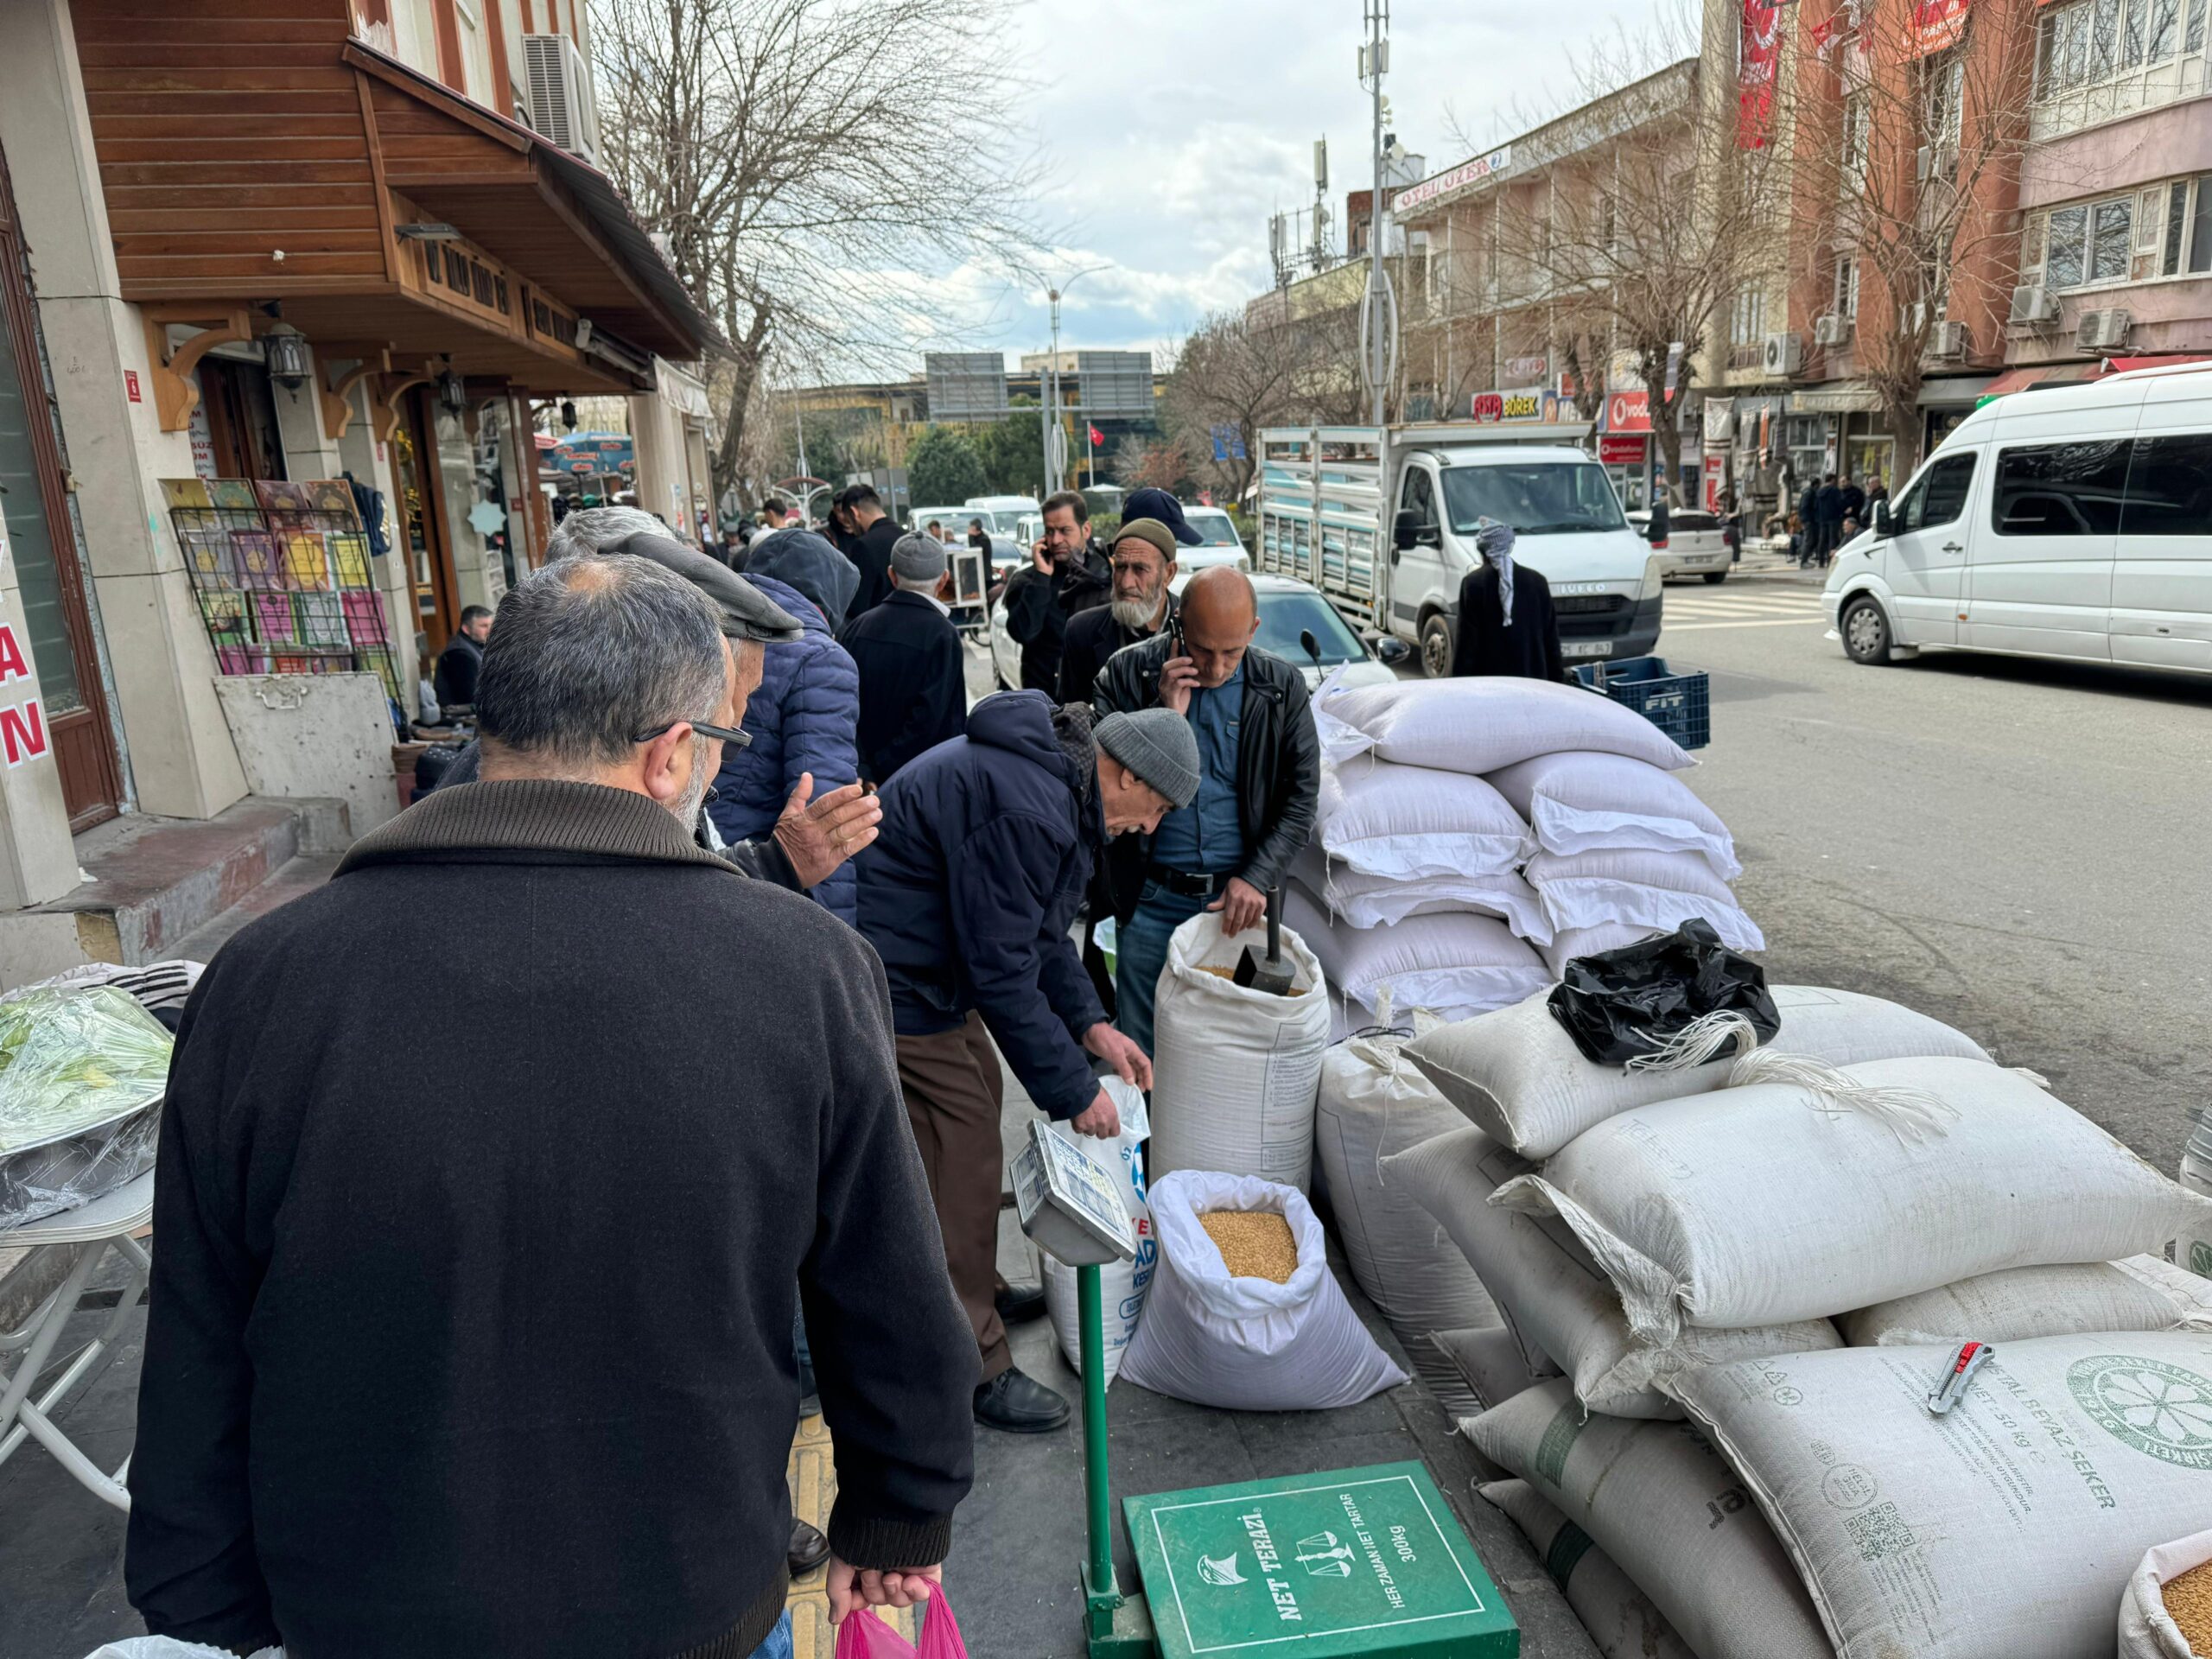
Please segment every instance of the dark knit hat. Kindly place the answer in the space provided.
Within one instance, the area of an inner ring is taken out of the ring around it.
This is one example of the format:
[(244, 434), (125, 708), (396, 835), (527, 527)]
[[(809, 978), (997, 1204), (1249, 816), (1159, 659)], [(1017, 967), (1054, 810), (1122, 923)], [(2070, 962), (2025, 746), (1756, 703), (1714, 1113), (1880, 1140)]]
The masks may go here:
[(1167, 799), (1176, 809), (1186, 808), (1196, 797), (1200, 781), (1198, 746), (1187, 718), (1167, 709), (1153, 708), (1136, 711), (1116, 711), (1099, 721), (1092, 732), (1097, 746)]

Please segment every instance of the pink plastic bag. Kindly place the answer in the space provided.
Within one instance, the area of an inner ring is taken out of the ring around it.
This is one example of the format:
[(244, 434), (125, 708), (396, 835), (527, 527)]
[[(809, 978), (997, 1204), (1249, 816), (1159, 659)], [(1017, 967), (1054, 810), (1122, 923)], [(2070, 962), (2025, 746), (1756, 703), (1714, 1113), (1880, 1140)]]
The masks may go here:
[(919, 1645), (910, 1645), (895, 1630), (865, 1607), (849, 1616), (838, 1627), (834, 1659), (969, 1659), (963, 1640), (941, 1587), (936, 1587), (928, 1603)]

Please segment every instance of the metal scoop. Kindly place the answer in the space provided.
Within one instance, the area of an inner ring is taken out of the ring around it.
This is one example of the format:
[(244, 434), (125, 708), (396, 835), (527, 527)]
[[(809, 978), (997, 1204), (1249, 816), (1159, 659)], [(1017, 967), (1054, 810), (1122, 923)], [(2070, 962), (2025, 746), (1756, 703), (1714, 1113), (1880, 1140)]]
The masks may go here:
[(1240, 987), (1280, 996), (1290, 995), (1295, 984), (1295, 965), (1283, 956), (1281, 945), (1281, 891), (1279, 887), (1268, 893), (1266, 899), (1267, 953), (1264, 958), (1255, 955), (1253, 946), (1246, 946), (1234, 971), (1233, 982)]

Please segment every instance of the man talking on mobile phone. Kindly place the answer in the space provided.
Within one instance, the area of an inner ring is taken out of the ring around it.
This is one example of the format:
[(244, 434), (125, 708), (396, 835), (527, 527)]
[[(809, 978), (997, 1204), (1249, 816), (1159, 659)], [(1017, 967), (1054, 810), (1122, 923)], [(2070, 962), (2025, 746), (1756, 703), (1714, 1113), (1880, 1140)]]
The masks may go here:
[(1199, 789), (1188, 806), (1169, 812), (1153, 835), (1128, 836), (1108, 850), (1107, 864), (1117, 925), (1116, 988), (1117, 1024), (1149, 1054), (1153, 1052), (1155, 991), (1174, 930), (1201, 911), (1220, 912), (1224, 933), (1241, 933), (1262, 921), (1267, 894), (1279, 887), (1294, 856), (1309, 839), (1316, 812), (1319, 772), (1319, 741), (1302, 674), (1290, 664), (1251, 645), (1260, 620), (1250, 580), (1231, 567), (1217, 565), (1190, 578), (1168, 632), (1116, 652), (1096, 677), (1093, 702), (1098, 715), (1159, 707), (1183, 715), (1192, 723), (1199, 753)]
[(1021, 689), (1041, 690), (1051, 697), (1058, 695), (1063, 649), (1070, 622), (1078, 613), (1109, 604), (1113, 587), (1107, 561), (1091, 537), (1088, 505), (1079, 493), (1064, 490), (1047, 498), (1043, 508), (1044, 535), (1032, 550), (1031, 563), (1009, 577), (1002, 599), (1009, 635), (1020, 647)]

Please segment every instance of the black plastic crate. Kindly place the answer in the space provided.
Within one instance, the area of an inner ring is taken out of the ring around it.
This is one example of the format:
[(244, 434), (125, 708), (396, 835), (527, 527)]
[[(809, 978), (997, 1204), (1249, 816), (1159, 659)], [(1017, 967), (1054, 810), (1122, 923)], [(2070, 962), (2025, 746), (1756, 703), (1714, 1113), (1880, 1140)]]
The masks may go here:
[(1700, 670), (1675, 675), (1663, 658), (1644, 657), (1613, 662), (1578, 664), (1573, 671), (1585, 687), (1602, 693), (1647, 718), (1684, 749), (1695, 749), (1710, 744), (1709, 675)]

